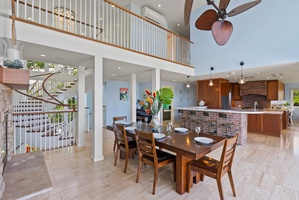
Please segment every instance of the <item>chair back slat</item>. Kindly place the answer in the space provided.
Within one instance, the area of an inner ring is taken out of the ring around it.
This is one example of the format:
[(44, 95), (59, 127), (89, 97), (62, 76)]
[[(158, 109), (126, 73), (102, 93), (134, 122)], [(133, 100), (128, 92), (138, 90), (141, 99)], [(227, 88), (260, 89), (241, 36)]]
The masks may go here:
[(118, 121), (122, 121), (126, 122), (127, 120), (127, 116), (116, 116), (118, 117), (113, 117), (113, 124), (116, 124), (114, 123)]
[(235, 151), (238, 137), (238, 134), (232, 138), (228, 139), (226, 139), (224, 144), (222, 153), (219, 165), (220, 165), (218, 169), (218, 174), (222, 176), (222, 175), (226, 173), (229, 168), (232, 164)]
[(144, 132), (140, 130), (135, 129), (137, 146), (139, 152), (140, 158), (145, 155), (153, 158), (155, 165), (157, 165), (158, 164), (156, 150), (155, 142), (154, 137), (152, 133)]
[(123, 144), (127, 150), (128, 146), (128, 143), (126, 133), (126, 131), (123, 125), (118, 124), (114, 124), (114, 129), (115, 137), (117, 141), (117, 142), (118, 145)]

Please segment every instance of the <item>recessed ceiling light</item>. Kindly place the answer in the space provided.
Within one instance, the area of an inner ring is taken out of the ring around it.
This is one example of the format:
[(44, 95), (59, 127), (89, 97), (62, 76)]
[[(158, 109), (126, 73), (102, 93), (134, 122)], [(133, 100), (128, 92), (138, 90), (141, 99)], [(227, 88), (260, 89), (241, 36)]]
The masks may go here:
[(261, 72), (256, 72), (258, 74)]
[(119, 71), (121, 68), (122, 67), (118, 67)]
[(237, 79), (236, 76), (235, 79)]
[(175, 80), (172, 81), (175, 82)]
[(161, 7), (161, 4), (159, 4), (158, 7)]
[(116, 6), (114, 5), (110, 5), (114, 8)]
[(231, 72), (231, 74), (235, 74), (235, 72)]
[(226, 75), (226, 77), (229, 77), (229, 75)]
[(29, 17), (26, 19), (30, 20), (33, 18)]
[(162, 74), (163, 77), (166, 75)]
[(81, 35), (85, 35), (82, 31)]
[(179, 22), (177, 25), (178, 26), (180, 26)]
[(39, 55), (42, 57), (46, 57), (46, 55), (44, 54)]
[(103, 20), (101, 17), (100, 20)]
[(115, 76), (115, 74), (112, 74), (112, 76)]

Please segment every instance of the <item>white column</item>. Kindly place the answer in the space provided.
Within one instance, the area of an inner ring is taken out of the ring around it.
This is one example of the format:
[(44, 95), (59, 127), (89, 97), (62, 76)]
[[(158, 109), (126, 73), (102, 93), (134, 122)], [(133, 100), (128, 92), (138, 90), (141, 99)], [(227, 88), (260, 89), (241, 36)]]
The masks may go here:
[(84, 123), (85, 121), (85, 67), (81, 66), (79, 66), (78, 69), (78, 74), (77, 95), (78, 99), (77, 118), (77, 126), (78, 136), (77, 141), (78, 147), (84, 146), (85, 144), (85, 127)]
[[(160, 89), (160, 69), (152, 69), (152, 92), (155, 92)], [(160, 112), (159, 117), (160, 120), (162, 118), (161, 115), (162, 112)]]
[(103, 58), (99, 56), (95, 56), (95, 64), (93, 72), (93, 125), (93, 140), (92, 157), (95, 163), (96, 162), (104, 159), (103, 152), (103, 132), (102, 127), (103, 125), (102, 120), (103, 112), (102, 108), (103, 102), (103, 92), (102, 88), (103, 82)]
[(136, 82), (137, 84), (136, 79), (136, 74), (131, 74), (130, 79), (131, 96), (130, 100), (131, 98), (131, 120), (132, 122), (136, 122)]

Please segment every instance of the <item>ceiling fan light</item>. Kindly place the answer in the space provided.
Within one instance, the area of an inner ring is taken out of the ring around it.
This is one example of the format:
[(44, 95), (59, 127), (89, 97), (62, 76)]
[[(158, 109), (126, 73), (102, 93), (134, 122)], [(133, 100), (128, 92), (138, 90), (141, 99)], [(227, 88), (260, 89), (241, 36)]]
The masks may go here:
[(191, 76), (187, 76), (188, 80), (186, 86), (188, 88), (192, 87), (191, 86), (189, 81), (189, 77)]
[(245, 84), (246, 82), (243, 76), (242, 75), (239, 81), (239, 84)]

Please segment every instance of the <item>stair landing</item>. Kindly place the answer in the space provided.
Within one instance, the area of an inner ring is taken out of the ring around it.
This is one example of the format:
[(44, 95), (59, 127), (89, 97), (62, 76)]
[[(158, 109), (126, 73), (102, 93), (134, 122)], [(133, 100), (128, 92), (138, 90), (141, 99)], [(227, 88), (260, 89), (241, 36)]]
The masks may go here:
[(36, 152), (28, 153), (24, 154), (14, 155), (10, 161), (8, 161), (4, 174), (5, 188), (3, 195), (3, 199), (27, 199), (50, 191), (53, 189), (52, 184), (47, 168), (43, 154), (40, 150)]

